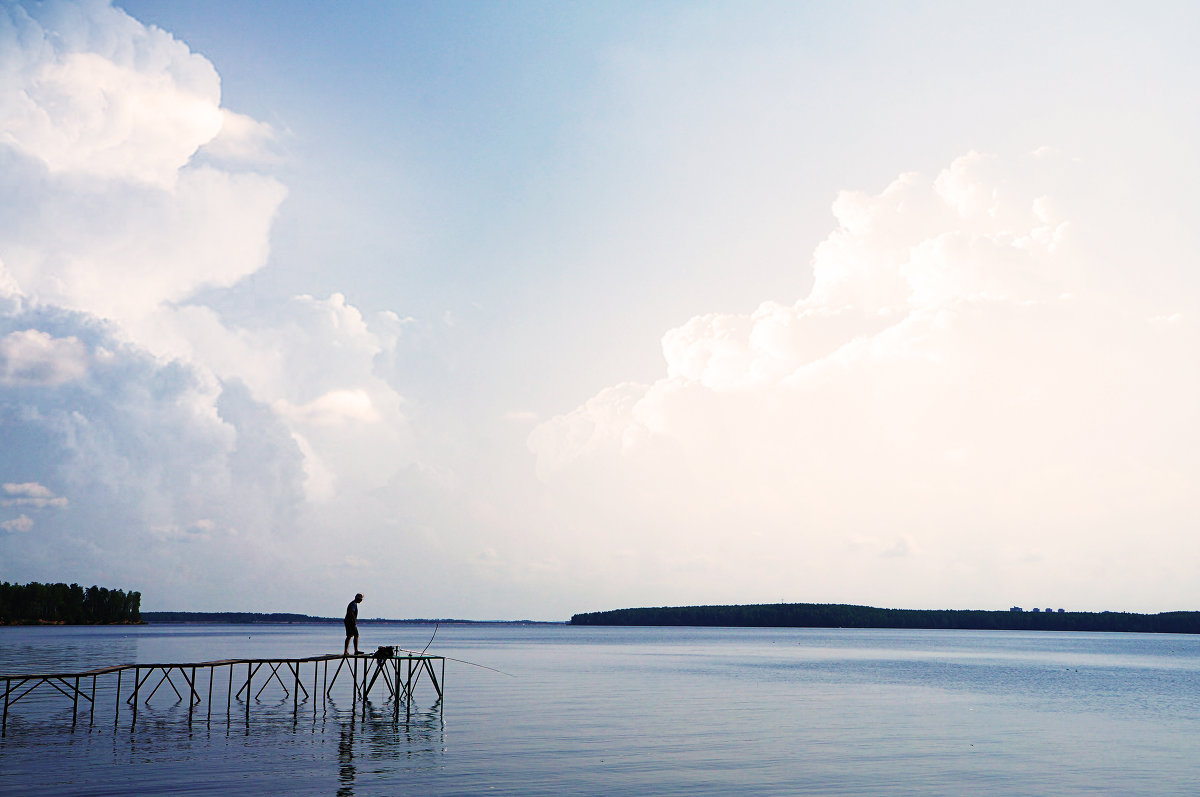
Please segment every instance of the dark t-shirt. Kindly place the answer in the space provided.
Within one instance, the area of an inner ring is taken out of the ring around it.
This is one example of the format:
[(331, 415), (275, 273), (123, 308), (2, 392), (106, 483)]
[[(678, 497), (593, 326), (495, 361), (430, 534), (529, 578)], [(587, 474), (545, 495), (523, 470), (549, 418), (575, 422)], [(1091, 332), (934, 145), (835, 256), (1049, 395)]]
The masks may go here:
[(358, 605), (356, 601), (351, 601), (348, 605), (345, 618), (345, 624), (350, 627), (356, 624), (358, 613)]

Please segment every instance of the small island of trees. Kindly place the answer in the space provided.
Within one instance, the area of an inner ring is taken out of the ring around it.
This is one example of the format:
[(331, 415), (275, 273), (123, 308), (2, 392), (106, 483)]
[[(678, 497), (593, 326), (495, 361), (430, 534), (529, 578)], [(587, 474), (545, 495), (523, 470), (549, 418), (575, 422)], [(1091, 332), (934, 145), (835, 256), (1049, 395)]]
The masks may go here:
[(45, 584), (34, 582), (22, 585), (0, 582), (0, 625), (63, 624), (140, 624), (140, 592), (92, 586), (85, 589), (77, 584)]
[(607, 625), (856, 628), (1137, 632), (1152, 633), (1200, 633), (1200, 612), (1186, 611), (1145, 614), (1122, 612), (1024, 611), (1019, 607), (1001, 611), (979, 610), (913, 610), (837, 604), (786, 603), (774, 604), (637, 608), (578, 614), (571, 618), (572, 625)]

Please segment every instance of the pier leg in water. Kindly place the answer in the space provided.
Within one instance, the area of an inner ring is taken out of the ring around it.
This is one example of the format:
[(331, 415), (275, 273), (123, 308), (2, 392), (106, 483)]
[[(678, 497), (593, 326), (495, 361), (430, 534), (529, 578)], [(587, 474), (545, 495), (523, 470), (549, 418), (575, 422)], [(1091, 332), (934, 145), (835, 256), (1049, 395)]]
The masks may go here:
[(94, 725), (95, 696), (96, 688), (96, 676), (92, 675), (92, 682), (89, 717), (89, 725)]
[(79, 691), (79, 679), (77, 675), (74, 681), (73, 700), (73, 712), (72, 729), (74, 729), (77, 723), (77, 711)]
[(252, 677), (251, 664), (247, 661), (247, 679), (246, 720), (247, 734), (249, 731), (250, 703), (252, 695), (250, 687), (250, 682)]
[(11, 689), (11, 680), (6, 678), (5, 685), (3, 718), (0, 722), (0, 734), (6, 735), (6, 729), (9, 700), (9, 696)]
[(229, 664), (229, 678), (227, 696), (227, 728), (231, 722), (231, 709), (232, 687), (234, 676), (234, 664)]
[(211, 721), (212, 693), (213, 695), (213, 683), (215, 667), (210, 667), (209, 670), (210, 674), (207, 711), (206, 721), (210, 723)]
[(140, 668), (135, 666), (135, 686), (132, 705), (131, 733), (134, 729), (136, 724), (138, 705), (138, 699), (140, 684)]
[(365, 723), (367, 711), (367, 693), (366, 695), (367, 684), (368, 666), (364, 661), (364, 666), (362, 669), (362, 698), (361, 702), (362, 718)]
[(116, 729), (119, 718), (120, 695), (122, 670), (118, 670), (118, 675), (116, 691), (116, 705), (114, 715), (114, 727)]

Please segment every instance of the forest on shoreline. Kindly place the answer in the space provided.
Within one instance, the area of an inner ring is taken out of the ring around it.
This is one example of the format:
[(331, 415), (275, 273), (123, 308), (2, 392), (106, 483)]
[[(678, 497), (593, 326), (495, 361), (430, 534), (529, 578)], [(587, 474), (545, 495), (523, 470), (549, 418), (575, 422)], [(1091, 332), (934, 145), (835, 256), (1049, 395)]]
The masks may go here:
[(1121, 612), (1090, 612), (1025, 610), (1015, 607), (1009, 610), (928, 610), (890, 609), (840, 604), (785, 603), (770, 604), (635, 608), (577, 614), (571, 617), (571, 625), (679, 626), (929, 629), (1070, 631), (1159, 633), (1200, 633), (1200, 612), (1182, 611), (1148, 614)]
[[(141, 613), (143, 621), (149, 623), (200, 624), (342, 624), (342, 617), (323, 617), (292, 613), (218, 612), (154, 611)], [(541, 624), (536, 621), (525, 620), (505, 621), (485, 621), (438, 618), (392, 619), (359, 617), (359, 625), (377, 623), (421, 625), (521, 625)]]
[(141, 593), (134, 591), (127, 592), (119, 589), (110, 589), (94, 585), (85, 589), (79, 585), (62, 583), (48, 584), (33, 582), (24, 585), (0, 582), (0, 625), (68, 624), (73, 625), (96, 624), (136, 624), (141, 622), (140, 609)]
[(295, 613), (216, 612), (160, 611), (142, 612), (142, 620), (147, 623), (249, 624), (292, 624), (299, 623), (312, 624), (341, 622), (341, 618), (318, 617)]

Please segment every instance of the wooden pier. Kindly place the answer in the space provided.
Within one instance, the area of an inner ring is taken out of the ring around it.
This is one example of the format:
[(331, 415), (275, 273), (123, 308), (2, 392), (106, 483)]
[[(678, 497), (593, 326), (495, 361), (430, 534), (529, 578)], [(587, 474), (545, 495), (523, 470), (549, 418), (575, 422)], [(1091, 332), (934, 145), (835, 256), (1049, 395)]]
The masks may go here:
[(349, 692), (352, 712), (360, 707), (365, 718), (371, 691), (392, 702), (396, 719), (403, 702), (407, 718), (416, 689), (426, 675), (441, 703), (445, 679), (445, 657), (383, 648), (374, 654), (324, 655), (302, 658), (260, 658), (181, 663), (127, 664), (69, 673), (0, 675), (3, 684), (0, 734), (6, 734), (10, 709), (35, 692), (62, 696), (71, 702), (71, 722), (74, 729), (85, 714), (88, 725), (94, 724), (98, 701), (112, 699), (114, 728), (119, 723), (124, 703), (132, 731), (137, 725), (139, 703), (146, 706), (161, 690), (162, 700), (174, 695), (176, 704), (188, 700), (188, 726), (197, 718), (211, 723), (214, 706), (225, 696), (225, 721), (230, 723), (236, 702), (249, 724), (252, 704), (274, 684), (292, 701), (294, 715), (299, 717), (301, 703), (313, 702), (313, 710), (334, 698), (336, 684), (342, 679), (342, 694)]

